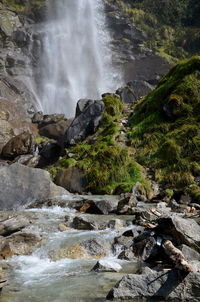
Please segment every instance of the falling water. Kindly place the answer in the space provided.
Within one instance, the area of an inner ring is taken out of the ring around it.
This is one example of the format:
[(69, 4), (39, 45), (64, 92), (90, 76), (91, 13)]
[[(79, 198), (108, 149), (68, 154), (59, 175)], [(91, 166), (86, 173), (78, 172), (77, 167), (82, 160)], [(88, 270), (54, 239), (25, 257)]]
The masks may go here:
[(64, 112), (68, 117), (74, 115), (76, 103), (80, 98), (99, 98), (102, 93), (115, 90), (120, 83), (119, 74), (116, 69), (112, 66), (112, 54), (109, 48), (110, 38), (106, 26), (103, 0), (48, 0), (48, 21), (45, 27), (44, 50), (41, 62), (42, 68), (42, 76), (40, 96), (42, 106), (44, 113), (60, 113)]

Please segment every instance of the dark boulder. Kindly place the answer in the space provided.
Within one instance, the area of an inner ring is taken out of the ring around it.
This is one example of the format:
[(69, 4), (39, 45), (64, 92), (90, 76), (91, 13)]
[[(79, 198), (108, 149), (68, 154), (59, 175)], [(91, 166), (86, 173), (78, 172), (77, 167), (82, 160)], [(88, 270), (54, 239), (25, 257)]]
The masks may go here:
[(54, 141), (50, 141), (50, 142), (45, 143), (39, 153), (40, 157), (39, 164), (38, 162), (38, 167), (42, 168), (48, 165), (53, 164), (58, 160), (61, 155), (62, 149), (62, 148), (58, 143)]
[[(64, 138), (64, 144), (68, 146), (73, 145), (79, 142), (84, 140), (88, 135), (90, 135), (94, 134), (102, 118), (105, 106), (103, 102), (98, 100), (92, 102), (92, 104), (90, 100), (89, 103), (85, 105), (84, 111), (79, 114), (74, 120), (66, 132)], [(85, 104), (85, 99), (84, 101), (83, 99), (84, 103)]]
[(70, 120), (64, 120), (59, 122), (50, 124), (44, 126), (39, 129), (39, 132), (41, 136), (47, 137), (51, 139), (54, 139), (58, 141), (62, 141), (62, 137), (63, 137), (66, 131), (69, 127), (72, 121)]
[(154, 87), (147, 82), (145, 81), (140, 80), (136, 80), (127, 83), (126, 86), (117, 89), (116, 94), (118, 94), (120, 97), (123, 103), (127, 104), (132, 103), (133, 103), (138, 99), (141, 97), (145, 96), (150, 92), (152, 91)]

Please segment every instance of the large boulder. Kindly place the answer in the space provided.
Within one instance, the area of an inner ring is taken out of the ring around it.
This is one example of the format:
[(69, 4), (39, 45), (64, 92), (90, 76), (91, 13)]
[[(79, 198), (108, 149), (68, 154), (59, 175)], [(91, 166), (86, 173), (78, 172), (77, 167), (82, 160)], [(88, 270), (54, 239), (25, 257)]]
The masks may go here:
[(134, 274), (130, 274), (125, 276), (112, 288), (107, 297), (107, 299), (120, 299), (124, 300), (135, 299), (145, 299), (145, 301), (148, 299), (158, 299), (170, 301), (191, 301), (196, 302), (200, 300), (200, 273), (190, 273), (187, 275), (177, 270), (173, 270), (165, 272), (161, 271), (162, 272), (153, 271), (146, 268), (144, 273), (140, 275)]
[(34, 149), (34, 147), (33, 136), (29, 133), (23, 133), (10, 139), (7, 144), (3, 147), (2, 152), (2, 157), (12, 159), (16, 158), (18, 156), (33, 153)]
[(78, 193), (80, 194), (86, 191), (87, 181), (86, 177), (82, 171), (78, 168), (73, 166), (66, 169), (60, 170), (57, 175), (55, 180), (56, 184), (68, 190), (69, 192), (74, 193)]
[(177, 243), (179, 245), (184, 244), (189, 246), (200, 252), (200, 226), (195, 220), (191, 219), (185, 219), (175, 214), (171, 216), (165, 216), (158, 219), (158, 225), (156, 229), (155, 230), (157, 234), (162, 236), (165, 235), (170, 235), (173, 239), (173, 241)]
[[(84, 140), (88, 135), (94, 134), (102, 118), (105, 106), (103, 101), (97, 100), (92, 101), (92, 103), (90, 99), (86, 104), (84, 100), (80, 100), (78, 104), (77, 114), (78, 114), (66, 132), (64, 139), (64, 141), (67, 146), (76, 144), (77, 143)], [(81, 106), (80, 102), (84, 102), (84, 106)]]
[(11, 210), (17, 208), (21, 206), (28, 205), (29, 203), (40, 202), (59, 196), (68, 194), (68, 192), (62, 188), (57, 186), (51, 181), (49, 173), (45, 170), (31, 168), (15, 163), (9, 166), (0, 166), (0, 172), (1, 176), (0, 181), (0, 210)]

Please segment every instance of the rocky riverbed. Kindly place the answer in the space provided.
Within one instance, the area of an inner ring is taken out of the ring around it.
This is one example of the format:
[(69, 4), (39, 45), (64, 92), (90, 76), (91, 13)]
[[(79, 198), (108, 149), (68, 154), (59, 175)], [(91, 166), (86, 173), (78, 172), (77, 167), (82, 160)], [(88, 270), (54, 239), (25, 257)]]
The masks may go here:
[[(1, 212), (1, 249), (0, 253), (1, 261), (3, 289), (1, 295), (2, 301), (22, 301), (28, 297), (29, 301), (91, 301), (106, 301), (110, 299), (140, 301), (156, 298), (160, 301), (166, 300), (179, 301), (199, 301), (200, 255), (199, 218), (199, 212), (192, 214), (185, 209), (182, 213), (174, 213), (169, 205), (163, 203), (153, 204), (138, 202), (137, 208), (132, 207), (132, 214), (127, 210), (121, 215), (118, 210), (124, 202), (124, 196), (85, 196), (72, 195), (64, 196), (55, 202), (50, 202), (37, 208), (22, 209), (15, 213)], [(172, 244), (172, 249), (167, 246), (167, 242)]]

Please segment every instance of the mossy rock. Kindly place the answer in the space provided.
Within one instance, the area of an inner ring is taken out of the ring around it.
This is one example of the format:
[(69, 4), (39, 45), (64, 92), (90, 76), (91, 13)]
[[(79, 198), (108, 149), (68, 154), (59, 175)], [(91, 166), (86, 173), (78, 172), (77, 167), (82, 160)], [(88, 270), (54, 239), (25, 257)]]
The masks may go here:
[(200, 117), (200, 57), (193, 57), (187, 60), (182, 61), (171, 69), (167, 75), (161, 80), (157, 88), (153, 91), (143, 100), (136, 105), (135, 109), (130, 121), (131, 129), (129, 136), (129, 144), (135, 147), (138, 161), (142, 164), (147, 165), (155, 170), (155, 178), (160, 182), (168, 185), (172, 187), (182, 187), (195, 183), (195, 177), (200, 175), (200, 157), (199, 153), (200, 141), (200, 129), (199, 125)]

